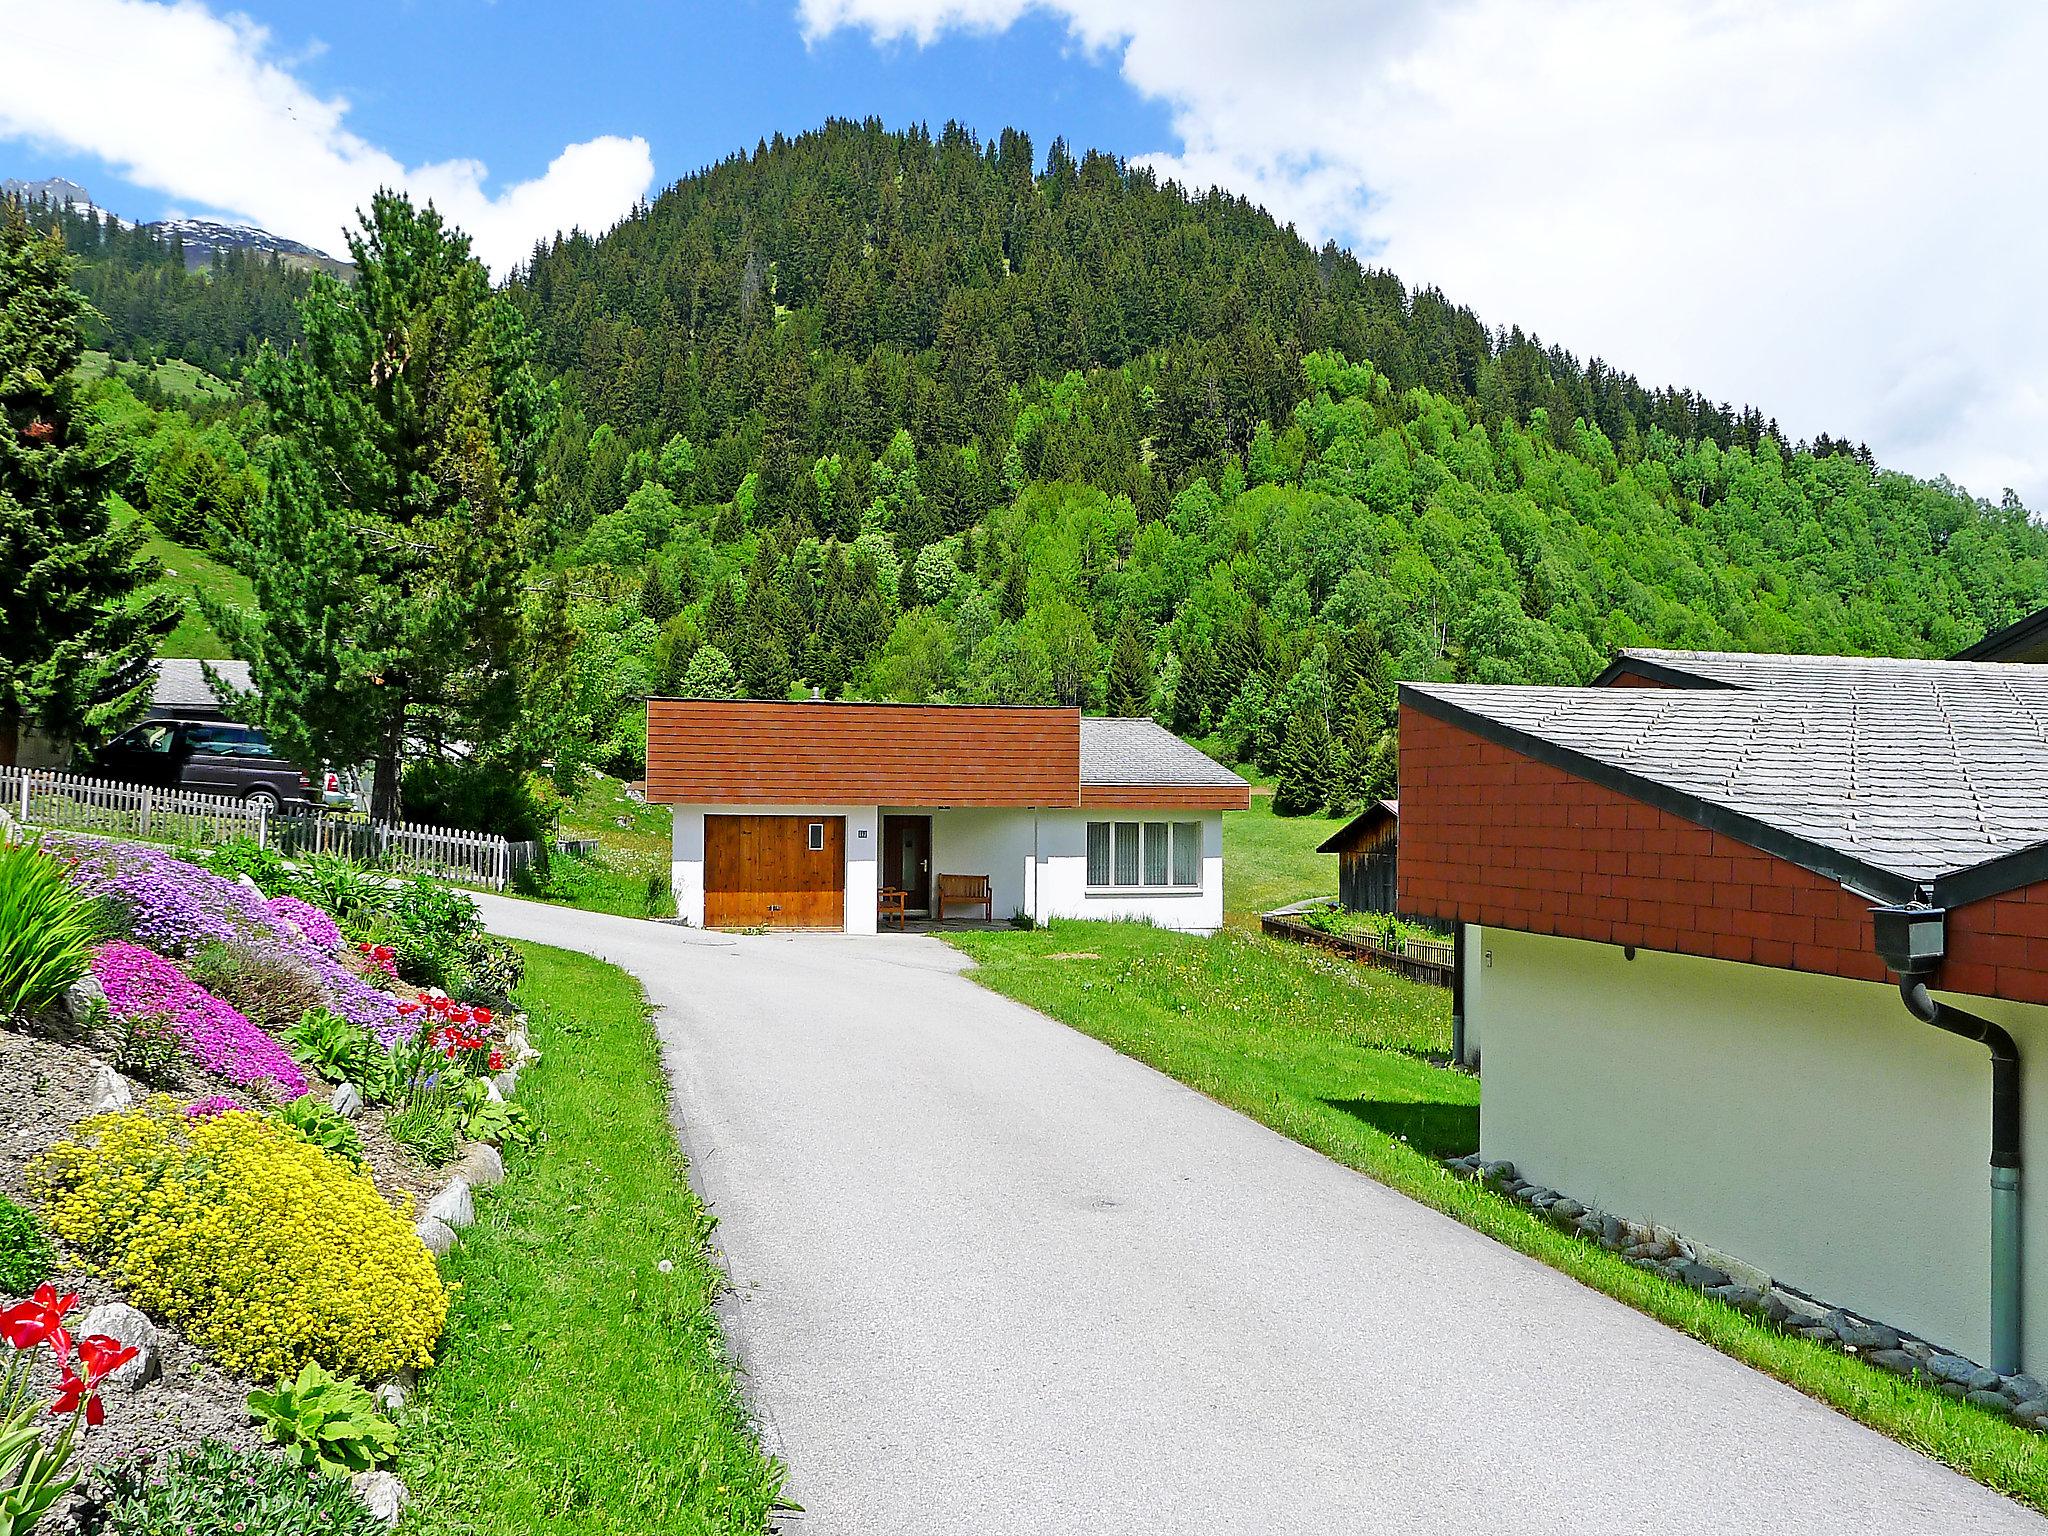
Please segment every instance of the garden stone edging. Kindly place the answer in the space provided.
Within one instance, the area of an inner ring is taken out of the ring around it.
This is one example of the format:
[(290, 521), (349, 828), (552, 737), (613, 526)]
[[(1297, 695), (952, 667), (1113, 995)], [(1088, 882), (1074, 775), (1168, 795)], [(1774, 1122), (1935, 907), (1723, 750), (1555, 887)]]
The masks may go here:
[(161, 1370), (159, 1355), (160, 1336), (156, 1325), (138, 1309), (128, 1304), (115, 1302), (92, 1307), (72, 1325), (72, 1331), (77, 1338), (104, 1335), (137, 1350), (135, 1357), (108, 1374), (105, 1380), (137, 1392), (157, 1379)]
[(469, 1181), (458, 1173), (434, 1200), (426, 1208), (423, 1219), (438, 1222), (458, 1231), (474, 1224), (474, 1205)]
[(1816, 1301), (1776, 1282), (1756, 1268), (1660, 1226), (1645, 1225), (1594, 1210), (1558, 1192), (1520, 1178), (1511, 1161), (1485, 1161), (1476, 1153), (1442, 1163), (1453, 1174), (1476, 1182), (1533, 1212), (1558, 1231), (1577, 1234), (1644, 1270), (1657, 1273), (1780, 1328), (1861, 1358), (1895, 1375), (1920, 1378), (1937, 1391), (2008, 1418), (2026, 1428), (2048, 1432), (2048, 1386), (2026, 1373), (2004, 1376), (1901, 1330)]
[(335, 1114), (353, 1120), (362, 1113), (363, 1101), (359, 1092), (352, 1083), (344, 1081), (337, 1085), (331, 1097), (329, 1106)]

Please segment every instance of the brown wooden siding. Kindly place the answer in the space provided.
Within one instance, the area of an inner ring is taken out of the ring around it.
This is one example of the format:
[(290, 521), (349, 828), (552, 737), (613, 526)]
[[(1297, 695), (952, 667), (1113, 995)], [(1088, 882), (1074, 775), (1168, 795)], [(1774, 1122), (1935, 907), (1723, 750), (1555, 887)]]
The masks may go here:
[[(705, 923), (707, 927), (759, 926), (838, 929), (844, 926), (845, 819), (841, 817), (710, 815), (705, 820)], [(822, 848), (811, 849), (809, 828), (822, 826)]]
[(716, 804), (856, 804), (1071, 807), (1079, 803), (1079, 713), (1076, 709), (657, 699), (649, 703), (647, 796), (653, 802)]
[(1085, 807), (1124, 807), (1139, 808), (1244, 810), (1249, 808), (1249, 786), (1130, 785), (1122, 784), (1096, 785), (1083, 784), (1080, 789), (1080, 804)]

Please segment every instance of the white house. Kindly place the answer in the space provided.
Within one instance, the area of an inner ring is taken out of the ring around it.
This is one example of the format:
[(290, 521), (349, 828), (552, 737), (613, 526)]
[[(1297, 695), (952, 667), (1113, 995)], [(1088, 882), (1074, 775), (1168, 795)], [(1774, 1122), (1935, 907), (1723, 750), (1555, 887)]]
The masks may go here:
[(1070, 708), (656, 699), (648, 712), (648, 798), (674, 806), (673, 878), (680, 917), (698, 926), (803, 926), (873, 934), (886, 914), (947, 919), (1141, 918), (1175, 930), (1213, 932), (1223, 918), (1222, 811), (1249, 805), (1246, 782), (1148, 719), (1091, 719)]

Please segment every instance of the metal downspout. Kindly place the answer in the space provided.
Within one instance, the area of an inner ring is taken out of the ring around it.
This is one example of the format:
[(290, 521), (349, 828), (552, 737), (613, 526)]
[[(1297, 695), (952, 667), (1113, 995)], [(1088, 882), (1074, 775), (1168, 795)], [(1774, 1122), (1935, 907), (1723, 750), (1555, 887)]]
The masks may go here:
[(2021, 1117), (2023, 1101), (2019, 1051), (2009, 1032), (1994, 1023), (1931, 997), (1924, 976), (1905, 974), (1900, 979), (1900, 994), (1908, 1011), (1923, 1022), (1986, 1046), (1992, 1058), (1991, 1179), (1991, 1369), (2008, 1376), (2021, 1370)]

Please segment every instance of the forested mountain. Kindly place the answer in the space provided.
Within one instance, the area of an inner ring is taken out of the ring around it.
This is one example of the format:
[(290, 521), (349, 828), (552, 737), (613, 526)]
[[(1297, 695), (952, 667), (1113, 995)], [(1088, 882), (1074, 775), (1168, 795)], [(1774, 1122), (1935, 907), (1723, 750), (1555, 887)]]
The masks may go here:
[[(264, 341), (288, 345), (299, 336), (297, 306), (311, 282), (307, 268), (261, 247), (213, 250), (209, 260), (195, 267), (179, 229), (125, 223), (88, 205), (82, 208), (44, 196), (21, 199), (33, 226), (59, 230), (76, 262), (74, 281), (93, 309), (86, 319), (87, 343), (125, 361), (185, 360), (223, 377), (236, 377)], [(225, 228), (195, 221), (194, 229)]]
[[(1053, 145), (1041, 164), (1027, 139), (834, 123), (691, 176), (606, 234), (550, 241), (508, 285), (566, 402), (539, 487), (543, 551), (530, 588), (547, 630), (575, 637), (566, 673), (547, 678), (556, 759), (581, 751), (631, 773), (648, 692), (1053, 702), (1159, 717), (1281, 777), (1284, 809), (1338, 806), (1394, 789), (1393, 684), (1401, 678), (1577, 683), (1623, 644), (1940, 655), (2048, 600), (2048, 536), (2021, 508), (1882, 470), (1842, 439), (1792, 443), (1769, 418), (1581, 360), (1328, 248), (1314, 250), (1246, 201), (1215, 193), (1194, 198), (1114, 159)], [(230, 265), (188, 280), (171, 259), (103, 228), (66, 232), (87, 257), (78, 280), (134, 349), (213, 345), (232, 359), (258, 339), (292, 344), (299, 273)], [(261, 492), (260, 412), (226, 425), (169, 422), (127, 448), (129, 496), (178, 537), (233, 551), (235, 527)]]

